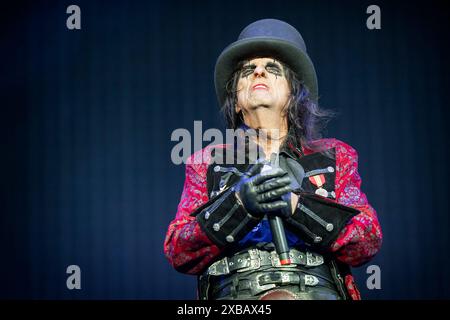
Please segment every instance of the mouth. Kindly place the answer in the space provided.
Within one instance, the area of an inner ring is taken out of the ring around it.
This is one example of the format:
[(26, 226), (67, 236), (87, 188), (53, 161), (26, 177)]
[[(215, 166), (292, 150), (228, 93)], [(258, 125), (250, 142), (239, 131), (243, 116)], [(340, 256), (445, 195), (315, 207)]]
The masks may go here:
[(269, 89), (270, 88), (266, 85), (261, 83), (257, 84), (255, 84), (252, 88), (252, 90), (264, 90), (268, 91)]

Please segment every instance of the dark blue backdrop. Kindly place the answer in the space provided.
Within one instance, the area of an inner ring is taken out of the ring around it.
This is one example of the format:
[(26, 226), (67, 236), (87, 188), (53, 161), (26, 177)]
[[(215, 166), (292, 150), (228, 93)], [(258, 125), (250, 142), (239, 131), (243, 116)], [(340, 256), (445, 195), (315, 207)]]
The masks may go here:
[[(358, 149), (363, 187), (372, 205), (377, 209), (384, 233), (384, 245), (372, 263), (381, 267), (381, 290), (365, 289), (366, 266), (354, 270), (364, 297), (369, 299), (450, 298), (449, 190), (448, 124), (449, 56), (448, 44), (449, 11), (442, 3), (430, 1), (417, 7), (408, 2), (322, 1), (71, 1), (33, 1), (2, 7), (1, 50), (1, 135), (0, 298), (149, 299), (195, 299), (195, 278), (174, 272), (163, 256), (163, 241), (168, 224), (174, 217), (184, 181), (184, 167), (171, 164), (170, 152), (175, 143), (170, 141), (171, 132), (178, 127), (193, 130), (193, 120), (203, 120), (203, 128), (223, 128), (213, 88), (214, 61), (223, 48), (235, 39), (242, 28), (255, 19), (273, 17), (288, 21), (301, 31), (317, 69), (322, 106), (339, 111), (340, 115), (329, 126), (326, 135), (343, 140)], [(371, 31), (366, 28), (366, 9), (371, 3), (381, 6), (382, 30)], [(82, 291), (66, 289), (66, 266), (78, 264), (82, 271)], [(66, 7), (71, 4), (80, 5), (82, 30), (70, 32), (66, 27)]]

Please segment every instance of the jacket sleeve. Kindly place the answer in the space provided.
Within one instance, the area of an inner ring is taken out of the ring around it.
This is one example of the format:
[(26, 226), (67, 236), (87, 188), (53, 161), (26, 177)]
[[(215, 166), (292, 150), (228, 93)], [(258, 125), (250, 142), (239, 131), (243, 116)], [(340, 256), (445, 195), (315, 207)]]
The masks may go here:
[(192, 274), (199, 274), (221, 251), (207, 236), (202, 230), (195, 217), (189, 215), (195, 210), (208, 201), (206, 174), (206, 169), (207, 165), (205, 163), (197, 164), (188, 164), (186, 166), (186, 174), (183, 192), (181, 198), (175, 218), (169, 225), (164, 244), (164, 251), (165, 255), (173, 267), (180, 272)]
[(353, 148), (342, 142), (339, 142), (336, 147), (336, 169), (337, 173), (336, 178), (336, 198), (338, 203), (345, 206), (351, 207), (359, 211), (360, 213), (351, 218), (347, 224), (342, 229), (330, 249), (335, 255), (338, 260), (352, 266), (358, 266), (370, 260), (377, 253), (381, 246), (382, 240), (382, 233), (376, 212), (368, 202), (366, 195), (361, 190), (361, 179), (358, 170), (358, 157), (357, 153)]

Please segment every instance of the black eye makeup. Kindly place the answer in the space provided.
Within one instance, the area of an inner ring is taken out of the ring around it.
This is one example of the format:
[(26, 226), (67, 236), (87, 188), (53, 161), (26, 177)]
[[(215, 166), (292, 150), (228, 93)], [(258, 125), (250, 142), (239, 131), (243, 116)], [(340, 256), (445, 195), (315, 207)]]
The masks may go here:
[[(273, 74), (278, 77), (279, 76), (283, 76), (282, 68), (279, 64), (274, 61), (270, 61), (266, 64), (265, 68), (267, 72)], [(253, 73), (256, 67), (257, 66), (253, 64), (249, 64), (242, 67), (241, 72), (241, 78), (247, 77)]]
[(282, 70), (280, 65), (274, 62), (268, 62), (266, 65), (265, 69), (270, 73), (271, 73), (277, 76), (281, 76), (283, 75)]
[(253, 64), (249, 65), (247, 65), (242, 68), (241, 71), (241, 76), (242, 78), (247, 77), (253, 73), (256, 66)]

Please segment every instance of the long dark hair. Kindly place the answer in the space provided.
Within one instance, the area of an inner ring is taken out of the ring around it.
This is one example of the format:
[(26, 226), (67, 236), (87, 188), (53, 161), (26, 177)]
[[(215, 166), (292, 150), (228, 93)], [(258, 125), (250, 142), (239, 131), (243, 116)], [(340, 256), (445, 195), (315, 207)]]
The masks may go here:
[[(315, 151), (321, 150), (321, 146), (314, 142), (322, 137), (322, 132), (328, 122), (335, 116), (335, 112), (320, 108), (317, 103), (310, 98), (309, 89), (288, 66), (281, 62), (283, 67), (285, 76), (290, 87), (290, 98), (286, 108), (288, 120), (289, 133), (285, 142), (290, 141), (296, 145), (300, 142), (302, 146)], [(237, 85), (240, 77), (242, 66), (249, 60), (245, 60), (240, 62), (227, 83), (226, 87), (227, 95), (221, 110), (225, 118), (228, 128), (236, 129), (243, 124), (242, 114), (234, 112), (237, 101)]]

